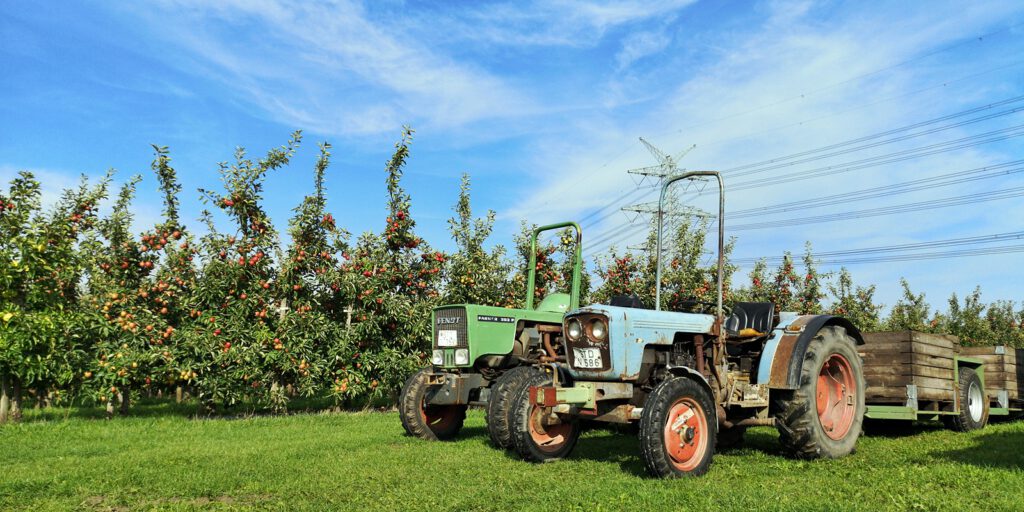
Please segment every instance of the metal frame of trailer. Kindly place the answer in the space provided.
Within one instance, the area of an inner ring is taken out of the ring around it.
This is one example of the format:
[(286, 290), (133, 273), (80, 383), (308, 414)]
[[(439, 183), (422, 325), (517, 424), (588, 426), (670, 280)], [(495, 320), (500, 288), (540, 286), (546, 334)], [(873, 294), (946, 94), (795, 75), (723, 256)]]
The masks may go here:
[[(916, 386), (912, 384), (906, 386), (906, 403), (902, 405), (897, 405), (878, 403), (867, 403), (865, 413), (866, 418), (881, 420), (937, 420), (944, 416), (960, 415), (959, 384), (959, 371), (953, 371), (953, 386), (950, 390), (953, 400), (918, 400)], [(954, 356), (954, 367), (958, 369), (962, 367), (973, 368), (978, 375), (983, 389), (987, 389), (985, 383), (984, 362), (979, 358)], [(1024, 409), (1010, 406), (1009, 399), (996, 399), (997, 407), (993, 407), (990, 399), (989, 416), (1008, 416), (1021, 413)]]

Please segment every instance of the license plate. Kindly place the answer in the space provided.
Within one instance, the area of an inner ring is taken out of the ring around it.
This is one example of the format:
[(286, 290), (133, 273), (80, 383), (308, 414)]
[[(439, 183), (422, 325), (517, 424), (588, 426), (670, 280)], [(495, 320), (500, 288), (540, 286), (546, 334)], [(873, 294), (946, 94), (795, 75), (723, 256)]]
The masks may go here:
[(453, 330), (438, 330), (438, 336), (437, 345), (440, 347), (452, 347), (458, 345), (457, 331)]
[(596, 348), (574, 348), (574, 366), (580, 368), (601, 368), (603, 365), (600, 350)]

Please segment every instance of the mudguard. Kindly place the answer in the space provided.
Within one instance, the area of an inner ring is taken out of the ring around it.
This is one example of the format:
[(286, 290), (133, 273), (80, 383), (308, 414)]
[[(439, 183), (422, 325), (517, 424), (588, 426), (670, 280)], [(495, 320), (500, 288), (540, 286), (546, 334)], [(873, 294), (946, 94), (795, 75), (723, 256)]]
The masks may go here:
[(802, 362), (812, 341), (822, 328), (833, 325), (843, 327), (859, 346), (864, 344), (864, 339), (858, 328), (845, 318), (828, 315), (802, 315), (790, 321), (781, 321), (766, 344), (763, 354), (771, 357), (762, 357), (758, 370), (757, 384), (767, 384), (770, 389), (798, 389)]

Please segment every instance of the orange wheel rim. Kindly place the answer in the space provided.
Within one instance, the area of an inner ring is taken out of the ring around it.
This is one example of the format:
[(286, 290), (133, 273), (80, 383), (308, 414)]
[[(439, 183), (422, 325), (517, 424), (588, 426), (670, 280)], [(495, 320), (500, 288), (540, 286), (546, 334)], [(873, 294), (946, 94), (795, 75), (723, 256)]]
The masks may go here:
[(433, 432), (439, 431), (448, 428), (455, 420), (456, 411), (454, 407), (449, 406), (427, 405), (421, 405), (420, 413), (423, 420)]
[(686, 397), (678, 400), (670, 407), (663, 433), (666, 450), (672, 464), (680, 471), (692, 471), (700, 465), (708, 449), (710, 437), (708, 421), (700, 404), (692, 398)]
[(826, 435), (833, 440), (841, 440), (847, 435), (853, 423), (857, 405), (856, 386), (854, 373), (848, 360), (840, 354), (832, 354), (823, 364), (819, 372), (816, 389), (816, 407), (820, 423)]
[(534, 444), (539, 450), (549, 453), (558, 451), (571, 437), (574, 427), (572, 423), (563, 423), (548, 425), (542, 423), (544, 408), (532, 405), (529, 418), (529, 433)]

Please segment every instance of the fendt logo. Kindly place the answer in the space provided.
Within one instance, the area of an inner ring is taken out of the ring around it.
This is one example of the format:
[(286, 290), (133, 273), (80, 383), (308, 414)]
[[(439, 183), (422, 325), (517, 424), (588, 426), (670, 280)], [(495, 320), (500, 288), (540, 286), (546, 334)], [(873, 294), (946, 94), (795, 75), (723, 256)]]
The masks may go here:
[(452, 325), (460, 323), (460, 318), (456, 317), (438, 317), (437, 320), (437, 325)]

